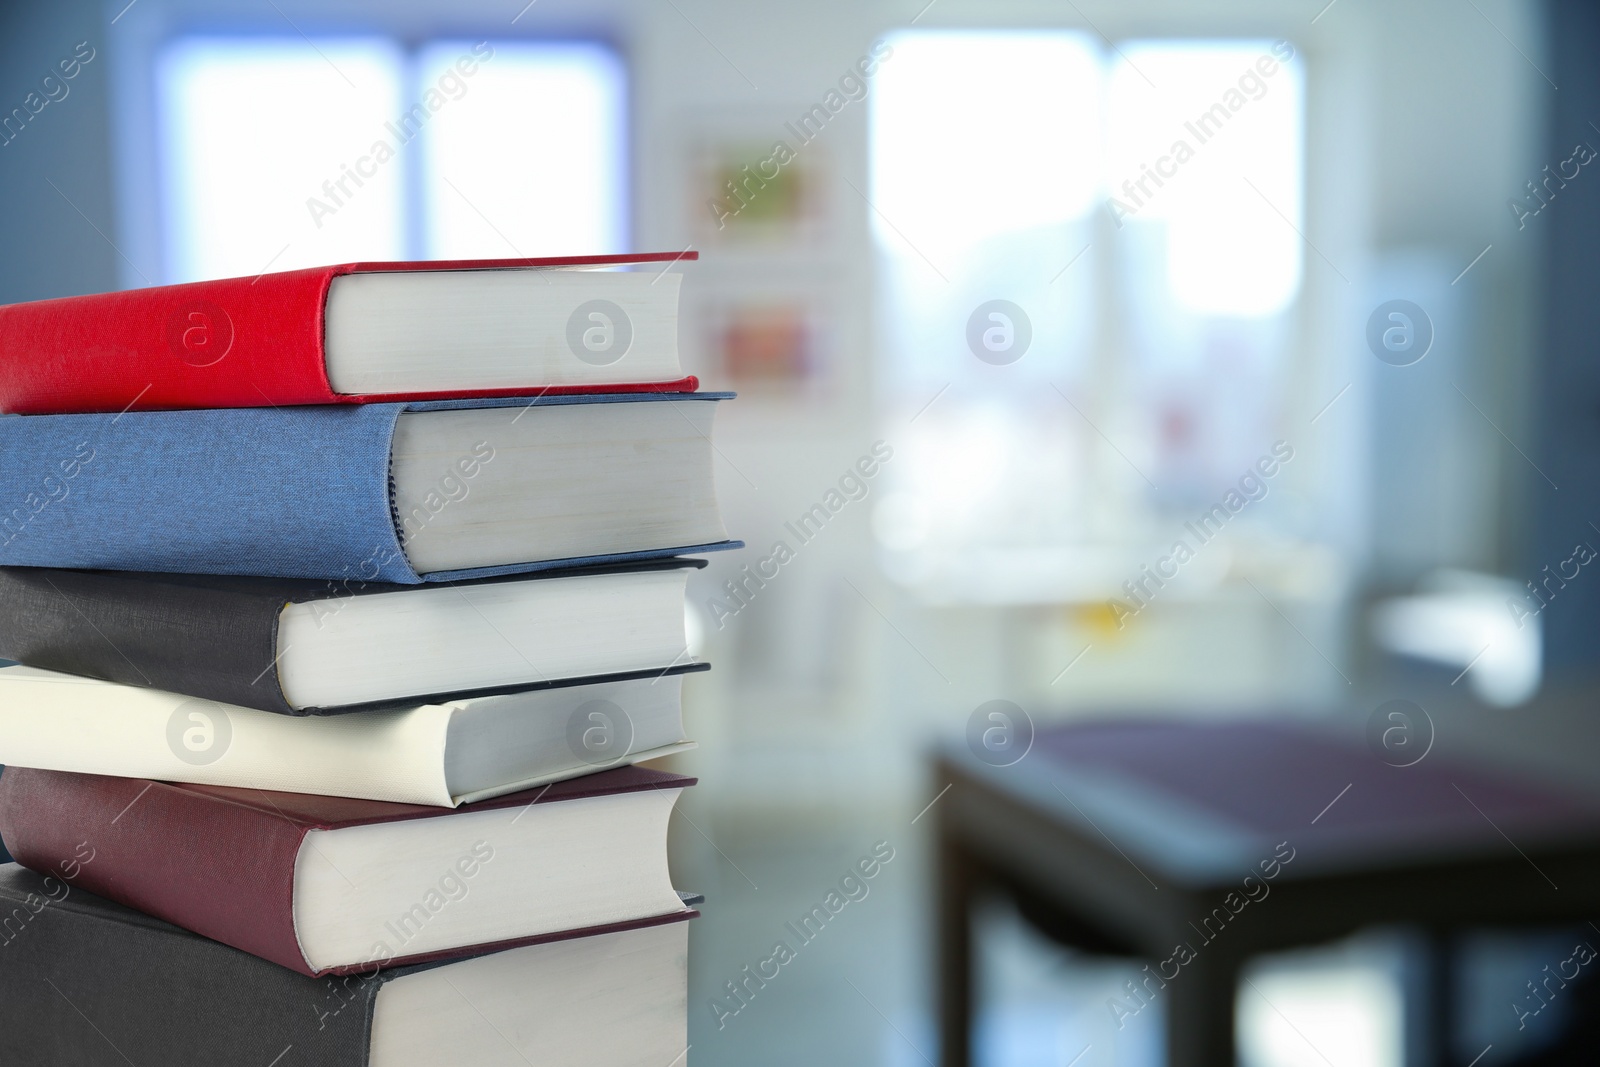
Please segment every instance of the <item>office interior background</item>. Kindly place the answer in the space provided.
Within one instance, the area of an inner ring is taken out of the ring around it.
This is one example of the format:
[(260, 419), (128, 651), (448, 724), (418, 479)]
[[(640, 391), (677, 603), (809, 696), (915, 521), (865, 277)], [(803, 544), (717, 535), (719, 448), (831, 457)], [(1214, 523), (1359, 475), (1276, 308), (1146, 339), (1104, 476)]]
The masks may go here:
[[(717, 475), (730, 530), (749, 547), (716, 558), (691, 584), (693, 649), (717, 665), (686, 688), (689, 727), (702, 746), (678, 765), (705, 778), (673, 821), (675, 880), (709, 898), (694, 928), (689, 1057), (694, 1064), (918, 1064), (938, 1059), (931, 976), (930, 751), (962, 742), (976, 708), (1008, 699), (1038, 724), (1136, 714), (1363, 722), (1382, 701), (1404, 695), (1430, 710), (1441, 750), (1491, 753), (1579, 787), (1594, 777), (1590, 674), (1600, 613), (1595, 402), (1590, 336), (1600, 134), (1599, 22), (1579, 3), (1511, 0), (1060, 0), (817, 0), (460, 0), (114, 1), (10, 6), (0, 21), (0, 302), (355, 261), (685, 250), (683, 358), (705, 385), (741, 393), (719, 416)], [(1160, 1008), (1122, 1025), (1106, 1007), (1133, 965), (1072, 956), (998, 905), (983, 917), (978, 1055), (984, 1065), (1151, 1065), (1161, 1061)], [(1241, 1058), (1251, 1065), (1406, 1063), (1406, 934), (1377, 929), (1350, 941), (1254, 964), (1250, 976), (1276, 1007), (1240, 998)], [(1493, 1045), (1480, 1067), (1512, 1062), (1558, 1039), (1561, 1020), (1522, 1030), (1506, 1004), (1565, 931), (1509, 937), (1487, 932), (1462, 956), (1463, 1048)], [(779, 977), (729, 1013), (724, 986), (881, 841), (895, 859)]]

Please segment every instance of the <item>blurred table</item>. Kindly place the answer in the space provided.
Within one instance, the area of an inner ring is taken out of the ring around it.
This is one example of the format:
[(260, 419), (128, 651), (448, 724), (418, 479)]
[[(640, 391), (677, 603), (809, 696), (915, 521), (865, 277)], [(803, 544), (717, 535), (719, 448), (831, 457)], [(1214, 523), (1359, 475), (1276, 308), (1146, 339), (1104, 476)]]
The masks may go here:
[[(1404, 752), (1278, 722), (1209, 724), (1122, 720), (1042, 730), (1019, 762), (997, 767), (959, 746), (938, 759), (939, 787), (950, 786), (934, 807), (938, 830), (940, 1002), (944, 1066), (963, 1067), (970, 1061), (972, 982), (971, 910), (977, 895), (1002, 892), (1043, 932), (1075, 948), (1151, 961), (1121, 1002), (1134, 1014), (1158, 999), (1166, 1006), (1168, 1067), (1233, 1067), (1234, 999), (1242, 964), (1254, 954), (1327, 942), (1377, 924), (1410, 924), (1429, 932), (1442, 947), (1462, 928), (1582, 923), (1600, 910), (1600, 804), (1587, 795), (1544, 785), (1533, 777), (1439, 755)], [(1447, 955), (1437, 960), (1429, 1018), (1437, 1064), (1449, 1064), (1452, 1024)]]

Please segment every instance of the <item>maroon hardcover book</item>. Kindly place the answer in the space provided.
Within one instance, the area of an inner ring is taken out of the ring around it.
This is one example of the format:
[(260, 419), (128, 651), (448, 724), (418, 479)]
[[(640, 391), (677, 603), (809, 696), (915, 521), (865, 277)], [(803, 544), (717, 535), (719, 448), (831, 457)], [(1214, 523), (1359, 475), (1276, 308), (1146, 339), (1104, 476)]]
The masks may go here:
[[(348, 974), (661, 922), (687, 911), (666, 880), (665, 831), (671, 796), (696, 779), (635, 766), (617, 768), (453, 809), (11, 767), (0, 774), (0, 837), (18, 864), (307, 975)], [(357, 956), (329, 962), (341, 949), (312, 944), (312, 925), (325, 931), (349, 926), (370, 929)], [(521, 929), (463, 944), (440, 944), (446, 912), (457, 929)], [(350, 830), (405, 823), (395, 839)], [(599, 798), (650, 794), (629, 805), (591, 803)], [(575, 801), (591, 801), (548, 818), (549, 807)], [(340, 907), (355, 907), (347, 922), (329, 923)], [(451, 819), (455, 835), (421, 823)], [(540, 908), (557, 897), (566, 905), (542, 916)], [(628, 896), (615, 888), (628, 883), (645, 885)], [(637, 856), (610, 842), (626, 838)]]

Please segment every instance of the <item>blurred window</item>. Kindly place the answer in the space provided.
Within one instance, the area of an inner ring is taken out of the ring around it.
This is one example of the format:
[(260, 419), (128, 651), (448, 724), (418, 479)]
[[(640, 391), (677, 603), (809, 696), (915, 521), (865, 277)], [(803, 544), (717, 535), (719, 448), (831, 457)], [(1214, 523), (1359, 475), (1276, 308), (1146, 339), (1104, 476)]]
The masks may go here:
[(874, 519), (879, 539), (904, 577), (928, 578), (942, 556), (956, 569), (982, 571), (986, 562), (1128, 539), (1164, 529), (1169, 516), (1208, 505), (1272, 446), (1293, 346), (1293, 311), (1303, 283), (1303, 92), (1300, 68), (1265, 41), (1102, 41), (1076, 32), (916, 31), (893, 35), (874, 90), (870, 141), (872, 225), (879, 259), (881, 388), (898, 446), (888, 494)]
[(164, 280), (176, 282), (363, 259), (511, 257), (624, 251), (627, 231), (626, 72), (615, 53), (597, 44), (437, 40), (410, 52), (386, 38), (295, 38), (201, 36), (176, 39), (163, 49), (156, 65)]

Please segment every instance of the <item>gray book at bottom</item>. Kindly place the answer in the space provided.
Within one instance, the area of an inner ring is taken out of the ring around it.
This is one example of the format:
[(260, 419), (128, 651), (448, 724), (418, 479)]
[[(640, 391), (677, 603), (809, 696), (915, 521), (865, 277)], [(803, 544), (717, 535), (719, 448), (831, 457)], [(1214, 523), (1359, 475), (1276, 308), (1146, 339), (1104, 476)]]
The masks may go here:
[(45, 1067), (125, 1067), (129, 1064), (204, 1064), (211, 1067), (418, 1067), (457, 1064), (494, 1067), (668, 1063), (680, 1062), (687, 1043), (687, 923), (655, 923), (362, 975), (313, 979), (77, 889), (63, 877), (39, 875), (9, 863), (0, 867), (0, 1063)]

